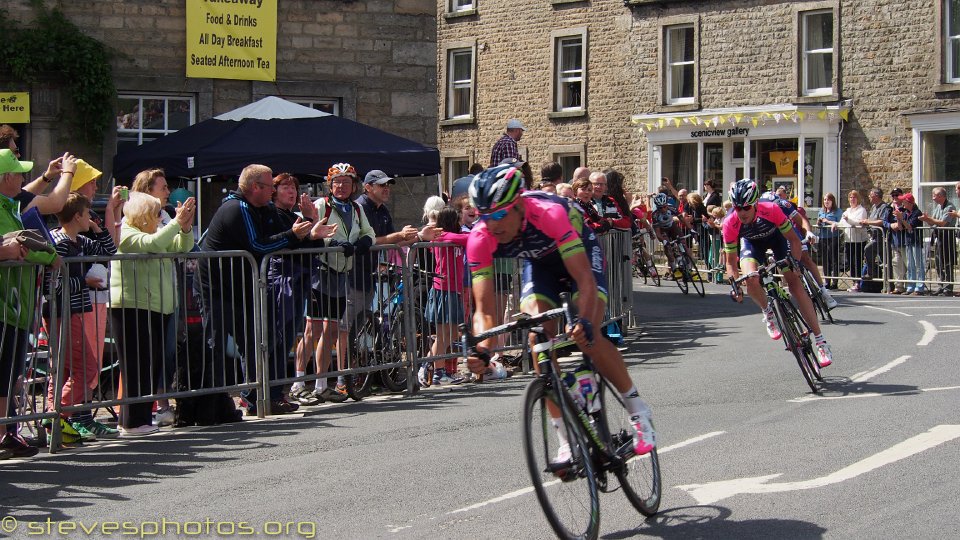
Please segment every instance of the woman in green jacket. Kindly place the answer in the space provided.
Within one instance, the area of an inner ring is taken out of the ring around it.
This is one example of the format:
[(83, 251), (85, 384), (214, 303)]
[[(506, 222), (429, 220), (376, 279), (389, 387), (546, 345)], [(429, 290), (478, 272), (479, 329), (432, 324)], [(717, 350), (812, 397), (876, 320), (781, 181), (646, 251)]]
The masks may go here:
[[(151, 394), (156, 372), (163, 366), (164, 342), (167, 326), (174, 323), (172, 316), (175, 307), (176, 289), (172, 258), (150, 257), (136, 260), (116, 260), (111, 262), (110, 293), (111, 321), (120, 356), (124, 398), (134, 398)], [(177, 208), (177, 217), (159, 229), (160, 200), (153, 196), (138, 192), (130, 192), (130, 199), (123, 207), (124, 218), (117, 254), (164, 254), (189, 252), (194, 244), (192, 225), (196, 210), (196, 200), (191, 197)], [(158, 428), (152, 424), (152, 400), (121, 406), (121, 437), (133, 437), (156, 432)]]

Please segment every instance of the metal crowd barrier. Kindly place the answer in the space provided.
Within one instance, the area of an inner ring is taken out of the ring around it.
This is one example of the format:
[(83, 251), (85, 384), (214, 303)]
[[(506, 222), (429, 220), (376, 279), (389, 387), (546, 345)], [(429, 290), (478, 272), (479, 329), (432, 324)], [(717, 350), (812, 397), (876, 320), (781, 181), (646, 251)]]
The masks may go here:
[[(30, 343), (23, 375), (4, 381), (9, 399), (20, 408), (7, 412), (5, 420), (26, 424), (41, 438), (46, 435), (40, 421), (51, 420), (50, 452), (62, 449), (62, 432), (57, 418), (90, 413), (130, 414), (131, 406), (176, 398), (179, 406), (202, 396), (240, 393), (244, 403), (262, 417), (279, 403), (288, 384), (327, 381), (328, 389), (341, 376), (353, 388), (383, 386), (392, 391), (413, 391), (417, 368), (430, 361), (455, 371), (460, 360), (458, 321), (471, 321), (470, 295), (446, 296), (446, 305), (430, 300), (439, 256), (450, 264), (462, 264), (463, 248), (450, 244), (417, 244), (407, 250), (392, 246), (373, 246), (368, 253), (346, 257), (342, 247), (279, 251), (264, 258), (259, 266), (247, 251), (146, 254), (64, 258), (60, 272), (46, 272), (47, 294), (40, 295), (42, 282), (30, 292), (38, 300), (28, 329), (14, 336), (0, 335), (0, 339), (24, 339)], [(609, 291), (607, 322), (621, 321), (631, 308), (630, 234), (622, 230), (601, 235)], [(107, 291), (102, 291), (85, 314), (71, 313), (70, 295), (88, 276), (71, 275), (70, 264), (102, 265), (103, 275), (126, 295), (142, 289), (151, 291), (141, 304), (133, 304), (137, 296), (121, 298), (141, 309), (108, 308)], [(496, 263), (496, 312), (506, 319), (519, 310), (520, 262), (500, 259)], [(525, 335), (505, 336), (495, 351), (527, 358), (523, 369), (531, 369)], [(0, 272), (24, 268), (42, 275), (34, 265), (3, 263)], [(47, 352), (41, 347), (44, 330), (49, 335)], [(133, 409), (149, 415), (150, 407)]]

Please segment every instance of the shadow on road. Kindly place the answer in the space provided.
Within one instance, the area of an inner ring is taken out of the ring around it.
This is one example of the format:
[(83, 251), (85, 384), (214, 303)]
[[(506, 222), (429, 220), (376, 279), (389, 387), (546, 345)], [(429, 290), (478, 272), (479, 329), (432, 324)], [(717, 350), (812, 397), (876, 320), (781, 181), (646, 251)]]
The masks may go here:
[(620, 539), (646, 536), (658, 538), (706, 538), (767, 539), (771, 538), (784, 539), (811, 539), (822, 538), (827, 530), (817, 524), (799, 520), (779, 519), (758, 519), (739, 521), (729, 520), (732, 513), (728, 508), (716, 506), (696, 506), (669, 509), (647, 519), (645, 523), (633, 529), (602, 535), (604, 539)]

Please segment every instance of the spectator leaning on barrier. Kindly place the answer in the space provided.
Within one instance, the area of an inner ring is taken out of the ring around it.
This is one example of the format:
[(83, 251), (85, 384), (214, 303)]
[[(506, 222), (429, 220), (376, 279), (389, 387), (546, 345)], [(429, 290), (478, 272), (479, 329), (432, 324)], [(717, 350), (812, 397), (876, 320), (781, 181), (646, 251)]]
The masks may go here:
[(871, 206), (870, 212), (864, 224), (869, 227), (870, 238), (864, 248), (865, 269), (859, 289), (864, 292), (879, 292), (878, 286), (872, 283), (872, 279), (881, 277), (880, 264), (889, 264), (890, 257), (888, 244), (884, 240), (884, 225), (891, 210), (889, 205), (883, 201), (882, 191), (878, 188), (872, 188), (868, 195)]
[[(330, 367), (332, 346), (337, 343), (338, 359), (347, 358), (347, 342), (339, 339), (339, 324), (345, 314), (349, 291), (347, 277), (354, 264), (353, 255), (366, 255), (375, 241), (375, 234), (364, 213), (353, 199), (358, 180), (356, 170), (349, 163), (336, 163), (329, 168), (327, 178), (330, 183), (330, 195), (314, 201), (319, 216), (338, 226), (336, 233), (325, 243), (331, 247), (341, 246), (343, 252), (327, 253), (319, 256), (320, 264), (313, 280), (313, 292), (317, 310), (313, 314), (320, 326), (320, 334), (315, 353), (317, 379), (314, 396), (323, 401), (343, 402), (347, 396), (327, 387), (327, 379), (324, 375)], [(306, 326), (316, 330), (315, 323), (308, 322)], [(346, 369), (346, 365), (342, 362), (339, 368)], [(304, 341), (309, 342), (305, 331)]]
[(859, 292), (859, 282), (862, 275), (863, 257), (863, 250), (868, 237), (868, 232), (864, 227), (864, 222), (869, 215), (866, 209), (861, 205), (859, 191), (851, 190), (848, 194), (849, 207), (843, 213), (837, 227), (841, 229), (844, 235), (844, 246), (846, 262), (850, 275), (854, 280), (854, 285), (847, 291), (854, 292)]
[(511, 119), (507, 122), (505, 134), (496, 141), (491, 150), (490, 167), (496, 166), (506, 159), (521, 159), (521, 157), (517, 143), (523, 135), (525, 128), (519, 119)]
[[(9, 394), (14, 385), (14, 381), (21, 375), (26, 359), (27, 338), (35, 319), (35, 301), (38, 292), (37, 279), (37, 268), (33, 266), (16, 266), (12, 267), (0, 267), (0, 419), (6, 418), (11, 410), (12, 401)], [(14, 199), (20, 192), (25, 174), (33, 168), (33, 162), (19, 161), (11, 149), (0, 149), (0, 235), (24, 229), (20, 217), (20, 203)], [(4, 239), (0, 252), (5, 260), (24, 260), (30, 263), (47, 265), (54, 264), (57, 259), (53, 246), (38, 244), (29, 248), (23, 241), (16, 247), (11, 239)], [(37, 454), (38, 449), (30, 446), (18, 435), (16, 422), (5, 423), (5, 432), (0, 443), (0, 458), (27, 457)]]
[[(239, 177), (238, 190), (227, 196), (214, 215), (201, 244), (201, 250), (209, 252), (240, 250), (250, 252), (258, 266), (270, 252), (299, 246), (305, 241), (326, 238), (336, 231), (335, 227), (327, 226), (322, 218), (315, 223), (298, 217), (292, 225), (280, 215), (271, 201), (274, 191), (272, 172), (268, 166), (253, 164), (244, 168)], [(232, 335), (239, 353), (245, 360), (240, 364), (244, 375), (254, 369), (255, 351), (260, 340), (260, 333), (253, 323), (255, 286), (253, 272), (243, 259), (231, 258), (226, 260), (202, 259), (199, 268), (199, 278), (205, 329), (214, 346), (213, 362), (227, 362), (228, 366), (216, 365), (214, 369), (214, 385), (236, 384), (236, 370), (226, 357), (227, 334)], [(292, 412), (297, 407), (282, 400), (282, 388), (273, 387), (270, 395), (272, 412)], [(242, 392), (248, 413), (256, 412), (255, 390)], [(271, 369), (276, 369), (276, 362), (270, 362)], [(268, 350), (273, 350), (273, 345), (268, 344)], [(268, 339), (275, 338), (270, 331)]]
[[(922, 223), (919, 218), (923, 214), (916, 205), (914, 197), (910, 192), (899, 197), (889, 219), (889, 227), (893, 232), (893, 245), (895, 277), (899, 279), (905, 279), (905, 286), (898, 282), (896, 287), (904, 287), (900, 292), (894, 291), (895, 294), (913, 294), (920, 295), (925, 294), (925, 286), (921, 281), (924, 275), (924, 264), (922, 258), (922, 237), (917, 229)], [(902, 274), (905, 261), (906, 275)], [(898, 267), (902, 275), (896, 276)]]
[(957, 210), (947, 199), (946, 189), (937, 186), (932, 192), (934, 203), (930, 215), (920, 217), (921, 221), (933, 227), (931, 238), (934, 243), (934, 257), (940, 283), (939, 288), (932, 294), (940, 296), (952, 296), (953, 292), (954, 270), (956, 259), (956, 248), (955, 227)]
[[(58, 400), (65, 407), (92, 401), (92, 391), (97, 387), (100, 375), (102, 346), (98, 347), (98, 336), (102, 345), (103, 336), (98, 335), (98, 328), (105, 328), (106, 320), (97, 320), (97, 313), (92, 302), (91, 289), (106, 289), (106, 272), (102, 276), (88, 275), (92, 263), (70, 263), (55, 284), (58, 310), (64, 301), (69, 303), (69, 333), (65, 337), (69, 339), (61, 366), (64, 371), (61, 392), (57, 396), (55, 384), (48, 384), (47, 410), (53, 410)], [(73, 191), (68, 197), (64, 207), (57, 215), (61, 228), (52, 232), (58, 255), (62, 257), (110, 256), (116, 253), (117, 249), (109, 232), (99, 229), (91, 238), (80, 234), (90, 232), (92, 224), (89, 213), (90, 200)], [(68, 443), (94, 439), (98, 437), (116, 437), (119, 431), (95, 421), (89, 409), (62, 416), (61, 423), (63, 442)], [(64, 296), (65, 286), (69, 286), (69, 296)], [(72, 431), (68, 429), (64, 420), (69, 420)], [(49, 304), (45, 310), (45, 317), (49, 317)], [(52, 328), (49, 322), (45, 321), (46, 328)]]
[(836, 230), (837, 225), (842, 217), (842, 213), (838, 207), (835, 194), (828, 192), (823, 195), (822, 206), (817, 218), (818, 229), (817, 233), (818, 239), (818, 248), (827, 289), (837, 290), (839, 270), (839, 244), (841, 233)]
[[(135, 260), (115, 260), (111, 262), (110, 285), (110, 314), (113, 333), (118, 346), (124, 398), (132, 398), (151, 394), (155, 388), (153, 375), (162, 368), (167, 328), (172, 322), (176, 296), (173, 263), (172, 258), (148, 258)], [(175, 219), (163, 227), (159, 228), (160, 199), (146, 194), (131, 191), (129, 200), (124, 205), (124, 217), (117, 254), (164, 254), (189, 252), (194, 244), (192, 225), (196, 210), (196, 200), (190, 197), (179, 209)], [(152, 402), (142, 402), (121, 406), (121, 436), (134, 437), (155, 432), (158, 428), (152, 424)]]

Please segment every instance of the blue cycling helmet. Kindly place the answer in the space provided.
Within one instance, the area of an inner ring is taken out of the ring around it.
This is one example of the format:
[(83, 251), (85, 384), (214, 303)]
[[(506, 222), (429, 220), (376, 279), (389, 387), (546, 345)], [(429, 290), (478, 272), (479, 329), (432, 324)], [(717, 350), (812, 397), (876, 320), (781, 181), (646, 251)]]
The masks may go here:
[(652, 201), (653, 206), (657, 209), (665, 208), (669, 203), (668, 196), (664, 193), (658, 193), (653, 196)]
[(747, 178), (744, 178), (731, 185), (729, 192), (729, 199), (736, 207), (749, 206), (754, 204), (760, 199), (760, 190), (755, 181)]
[(481, 214), (488, 214), (512, 206), (518, 198), (524, 185), (524, 178), (521, 170), (511, 165), (501, 165), (489, 168), (477, 174), (471, 183), (468, 191), (471, 203)]

